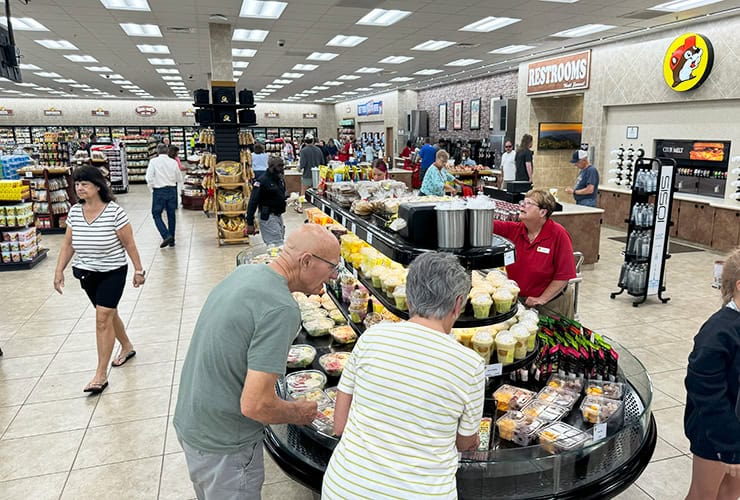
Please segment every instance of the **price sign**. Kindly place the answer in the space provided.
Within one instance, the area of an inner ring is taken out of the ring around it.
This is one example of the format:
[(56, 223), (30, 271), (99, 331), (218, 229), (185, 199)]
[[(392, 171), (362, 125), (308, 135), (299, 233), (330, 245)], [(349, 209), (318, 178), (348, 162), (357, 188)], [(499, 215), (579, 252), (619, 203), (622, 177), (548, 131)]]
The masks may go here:
[(594, 441), (599, 441), (605, 439), (607, 436), (607, 423), (599, 423), (594, 426), (593, 431), (593, 437)]
[(369, 232), (368, 231), (366, 240), (368, 244), (372, 245), (373, 239), (373, 234)]
[(502, 365), (503, 364), (499, 363), (494, 364), (486, 365), (485, 370), (485, 376), (488, 378), (502, 376)]
[(509, 251), (504, 253), (504, 265), (507, 266), (514, 263), (515, 261), (515, 256), (514, 251)]
[(342, 225), (346, 227), (347, 223), (347, 221), (346, 216), (342, 216)]
[(25, 177), (27, 178), (31, 178), (33, 177), (33, 173), (30, 171), (26, 171), (25, 173)]
[(340, 257), (340, 263), (342, 267), (346, 267), (345, 260), (343, 257)]
[(352, 233), (356, 234), (356, 224), (353, 222), (351, 226), (351, 231)]
[(358, 273), (356, 269), (354, 268), (352, 268), (352, 273), (355, 278), (358, 278)]

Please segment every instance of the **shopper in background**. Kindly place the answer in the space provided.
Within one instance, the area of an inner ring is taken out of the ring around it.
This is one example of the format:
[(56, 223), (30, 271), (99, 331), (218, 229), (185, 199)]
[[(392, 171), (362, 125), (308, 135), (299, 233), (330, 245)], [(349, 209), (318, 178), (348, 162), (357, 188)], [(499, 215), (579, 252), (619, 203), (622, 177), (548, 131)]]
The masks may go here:
[(503, 174), (503, 180), (504, 182), (516, 180), (516, 161), (515, 163), (516, 153), (513, 149), (513, 144), (511, 140), (506, 140), (504, 146), (504, 151), (501, 156), (501, 166)]
[(67, 219), (67, 227), (57, 262), (54, 280), (54, 289), (62, 295), (65, 283), (64, 271), (71, 260), (74, 277), (78, 279), (95, 309), (96, 319), (96, 335), (98, 364), (92, 380), (84, 388), (84, 392), (98, 394), (108, 386), (107, 373), (116, 338), (121, 348), (111, 364), (115, 367), (122, 365), (136, 354), (117, 309), (125, 284), (128, 267), (126, 257), (127, 253), (134, 266), (133, 287), (139, 287), (145, 283), (145, 274), (126, 212), (115, 202), (105, 179), (99, 169), (89, 166), (76, 168), (73, 174), (73, 181), (79, 202), (70, 208)]
[(576, 276), (575, 263), (571, 239), (564, 227), (549, 218), (557, 205), (554, 197), (545, 189), (533, 189), (528, 192), (520, 205), (519, 222), (494, 221), (494, 233), (511, 240), (515, 246), (517, 259), (515, 263), (507, 266), (507, 275), (518, 283), (520, 290), (520, 296), (528, 307), (543, 307), (553, 313), (569, 318), (573, 317), (572, 289), (567, 288), (568, 281)]
[(346, 162), (350, 160), (354, 153), (353, 147), (351, 142), (349, 139), (345, 139), (341, 150), (338, 154), (338, 161)]
[(575, 164), (580, 170), (579, 174), (576, 180), (574, 187), (565, 189), (566, 193), (573, 195), (577, 205), (596, 207), (598, 198), (599, 173), (597, 169), (590, 164), (587, 151), (579, 149), (573, 153), (570, 163)]
[(740, 496), (740, 415), (736, 409), (740, 403), (740, 247), (726, 259), (721, 277), (722, 308), (705, 322), (694, 339), (694, 347), (689, 357), (685, 383), (687, 394), (684, 418), (685, 433), (691, 444), (690, 449), (693, 454), (692, 478), (687, 500), (737, 500)]
[[(153, 195), (151, 212), (156, 226), (163, 240), (159, 247), (175, 246), (176, 212), (178, 201), (178, 187), (182, 188), (184, 181), (182, 174), (176, 161), (168, 156), (168, 146), (161, 144), (157, 146), (158, 156), (149, 161), (145, 177), (147, 184)], [(167, 212), (167, 225), (163, 222), (162, 215), (163, 210)]]
[(252, 167), (255, 177), (256, 178), (266, 171), (268, 167), (268, 155), (265, 151), (264, 144), (257, 142), (254, 147), (254, 153), (252, 156)]
[(406, 169), (411, 169), (411, 161), (410, 163), (411, 156), (414, 151), (413, 144), (410, 140), (406, 142), (406, 145), (400, 154), (400, 157), (404, 159), (404, 163), (403, 168)]
[(179, 147), (174, 145), (169, 145), (168, 148), (168, 156), (174, 160), (177, 164), (180, 171), (185, 171), (185, 168), (183, 166), (179, 157)]
[[(312, 186), (312, 168), (316, 168), (325, 162), (325, 156), (321, 149), (314, 145), (314, 138), (312, 134), (307, 134), (304, 138), (306, 145), (300, 152), (299, 169), (302, 173), (301, 186), (301, 196), (305, 195), (307, 189)], [(295, 210), (299, 211), (299, 207)]]
[(427, 137), (424, 144), (419, 151), (419, 155), (421, 159), (420, 172), (422, 182), (428, 168), (435, 162), (437, 150), (431, 144), (431, 139)]
[(460, 164), (460, 165), (465, 166), (476, 166), (476, 162), (471, 158), (470, 157), (470, 150), (468, 149), (462, 149), (461, 153), (462, 153)]
[(444, 150), (438, 150), (435, 155), (436, 160), (423, 179), (422, 185), (420, 189), (420, 195), (425, 196), (443, 196), (447, 191), (451, 194), (457, 194), (457, 189), (453, 186), (451, 186), (446, 183), (453, 183), (457, 185), (462, 186), (459, 180), (446, 170), (446, 166), (449, 159), (449, 154)]
[(174, 426), (185, 456), (197, 499), (258, 499), (264, 479), (263, 442), (265, 424), (284, 424), (309, 425), (316, 415), (317, 405), (312, 401), (284, 401), (275, 394), (275, 383), (285, 373), (287, 354), (301, 322), (300, 311), (290, 292), (299, 291), (308, 294), (318, 294), (327, 280), (338, 277), (339, 245), (335, 237), (321, 226), (307, 223), (289, 236), (283, 250), (273, 264), (240, 265), (212, 290), (200, 313), (184, 363), (174, 418)]
[(281, 158), (271, 157), (269, 161), (269, 166), (266, 172), (262, 172), (254, 182), (248, 205), (246, 218), (247, 226), (247, 234), (255, 234), (255, 214), (259, 208), (260, 229), (263, 242), (267, 245), (274, 245), (279, 246), (283, 245), (285, 233), (285, 227), (282, 216), (286, 209), (286, 200), (287, 196), (284, 178), (284, 163)]
[(375, 152), (373, 143), (369, 141), (368, 141), (364, 148), (364, 153), (365, 161), (371, 163), (373, 162), (375, 158), (374, 156)]
[(531, 149), (533, 142), (533, 137), (529, 134), (523, 134), (520, 145), (516, 152), (515, 159), (516, 170), (515, 181), (527, 181), (531, 183), (533, 182), (533, 153)]
[(326, 158), (327, 163), (335, 158), (339, 150), (335, 141), (333, 138), (329, 138), (327, 144), (325, 148)]
[(372, 165), (373, 175), (373, 181), (379, 181), (386, 180), (388, 177), (388, 169), (386, 164), (384, 160), (378, 158), (373, 161)]
[(475, 450), (479, 444), (478, 432), (483, 409), (485, 381), (483, 358), (454, 340), (449, 334), (454, 323), (465, 306), (471, 287), (470, 277), (452, 254), (429, 252), (417, 257), (409, 267), (406, 289), (410, 320), (403, 323), (383, 323), (370, 328), (360, 337), (347, 362), (338, 386), (334, 420), (335, 434), (343, 436), (333, 453), (324, 477), (322, 495), (323, 500), (355, 498), (457, 498), (455, 474), (458, 466), (458, 452)]
[(287, 162), (291, 162), (295, 161), (295, 153), (293, 145), (290, 141), (285, 141), (283, 146), (282, 153), (282, 158)]

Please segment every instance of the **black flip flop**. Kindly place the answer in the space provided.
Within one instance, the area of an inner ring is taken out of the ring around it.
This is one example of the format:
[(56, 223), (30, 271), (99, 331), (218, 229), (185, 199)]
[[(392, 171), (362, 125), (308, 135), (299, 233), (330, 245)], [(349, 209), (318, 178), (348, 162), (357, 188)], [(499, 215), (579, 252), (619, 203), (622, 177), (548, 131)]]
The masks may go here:
[(83, 388), (83, 392), (86, 392), (94, 395), (102, 393), (108, 386), (108, 382), (107, 381), (102, 384), (89, 384), (89, 386), (84, 389)]
[(116, 359), (120, 359), (120, 355), (116, 357), (112, 363), (111, 361), (111, 366), (115, 367), (119, 367), (125, 364), (128, 360), (132, 358), (136, 355), (136, 351), (134, 350), (130, 350), (132, 351), (127, 352), (125, 356), (121, 362), (117, 364), (115, 363)]

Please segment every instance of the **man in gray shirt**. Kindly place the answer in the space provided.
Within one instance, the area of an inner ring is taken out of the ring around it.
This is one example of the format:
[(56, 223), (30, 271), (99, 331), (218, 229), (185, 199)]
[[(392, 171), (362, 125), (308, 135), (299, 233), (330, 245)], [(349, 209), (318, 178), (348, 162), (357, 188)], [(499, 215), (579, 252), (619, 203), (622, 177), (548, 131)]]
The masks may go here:
[(302, 178), (301, 195), (305, 195), (306, 190), (312, 186), (312, 168), (317, 167), (325, 162), (325, 157), (321, 149), (314, 145), (314, 138), (312, 134), (307, 134), (304, 138), (306, 144), (300, 151), (300, 155), (299, 168), (302, 172)]

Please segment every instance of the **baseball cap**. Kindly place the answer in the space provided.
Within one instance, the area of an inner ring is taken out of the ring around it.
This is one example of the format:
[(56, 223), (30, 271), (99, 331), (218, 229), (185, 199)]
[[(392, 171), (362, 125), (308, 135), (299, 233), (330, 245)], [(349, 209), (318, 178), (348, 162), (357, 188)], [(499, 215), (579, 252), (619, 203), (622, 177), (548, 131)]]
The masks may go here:
[(314, 138), (312, 134), (309, 133), (305, 135), (304, 138), (307, 141), (312, 141)]
[(583, 150), (578, 150), (574, 151), (571, 159), (570, 162), (574, 164), (580, 161), (581, 160), (588, 158), (588, 152)]

